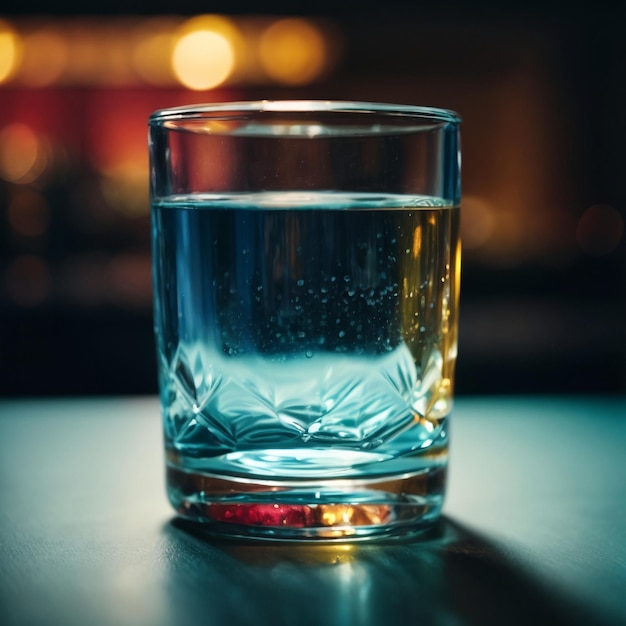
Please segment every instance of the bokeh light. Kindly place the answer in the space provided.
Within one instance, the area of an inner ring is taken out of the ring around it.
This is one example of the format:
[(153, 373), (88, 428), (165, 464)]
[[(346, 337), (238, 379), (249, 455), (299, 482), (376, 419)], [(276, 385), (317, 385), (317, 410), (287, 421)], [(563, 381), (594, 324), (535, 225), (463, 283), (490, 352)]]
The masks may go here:
[(21, 123), (14, 123), (7, 126), (0, 131), (0, 177), (9, 182), (24, 184), (34, 182), (46, 168), (48, 158), (45, 143), (41, 141), (30, 127)]
[(99, 72), (93, 76), (93, 83), (111, 86), (119, 86), (132, 85), (136, 79), (130, 61), (132, 54), (132, 27), (128, 20), (119, 18), (105, 27), (100, 27), (98, 32), (99, 46)]
[(463, 197), (461, 216), (461, 232), (464, 250), (473, 250), (478, 249), (486, 245), (494, 234), (495, 224), (495, 212), (489, 200), (476, 196), (468, 195)]
[(109, 208), (129, 218), (145, 216), (149, 211), (149, 205), (148, 188), (146, 184), (147, 170), (147, 164), (142, 161), (127, 161), (102, 172), (103, 174), (100, 184), (101, 195)]
[(20, 80), (23, 84), (33, 87), (43, 87), (51, 84), (58, 80), (66, 70), (69, 58), (69, 48), (66, 38), (50, 29), (41, 29), (24, 36), (23, 56), (20, 68)]
[(282, 83), (292, 85), (300, 85), (310, 82), (320, 76), (324, 69), (326, 60), (325, 40), (322, 34), (311, 22), (298, 18), (287, 18), (276, 21), (263, 32), (259, 44), (259, 55), (263, 69), (270, 78)]
[(22, 47), (22, 42), (19, 36), (7, 21), (0, 20), (0, 83), (7, 81), (13, 76), (20, 62)]
[(229, 19), (218, 16), (207, 15), (193, 18), (184, 23), (177, 34), (177, 40), (174, 45), (171, 62), (173, 71), (177, 79), (186, 87), (193, 90), (206, 90), (214, 88), (225, 82), (235, 68), (236, 54), (236, 29)]
[(65, 74), (66, 81), (70, 84), (85, 84), (89, 85), (95, 83), (95, 75), (99, 73), (101, 57), (100, 50), (100, 42), (92, 25), (88, 23), (77, 22), (70, 25), (66, 30), (66, 36), (70, 52)]
[(177, 21), (164, 18), (156, 18), (141, 23), (135, 34), (136, 38), (131, 51), (131, 64), (137, 76), (148, 84), (156, 86), (170, 86), (176, 83), (171, 63), (173, 50), (176, 39), (174, 33), (178, 25)]
[(22, 45), (21, 39), (11, 26), (10, 24), (3, 20), (0, 20), (0, 83), (9, 80), (15, 72), (19, 64), (21, 55)]
[(148, 18), (121, 16), (111, 19), (79, 18), (22, 20), (15, 26), (0, 18), (0, 82), (14, 81), (29, 88), (42, 88), (56, 85), (121, 86), (140, 84), (162, 87), (181, 85), (192, 90), (209, 90), (225, 83), (241, 85), (264, 84), (303, 85), (318, 79), (336, 65), (342, 46), (342, 37), (334, 24), (325, 19), (280, 18), (258, 15), (227, 17), (223, 15), (207, 14), (188, 18), (164, 15)]

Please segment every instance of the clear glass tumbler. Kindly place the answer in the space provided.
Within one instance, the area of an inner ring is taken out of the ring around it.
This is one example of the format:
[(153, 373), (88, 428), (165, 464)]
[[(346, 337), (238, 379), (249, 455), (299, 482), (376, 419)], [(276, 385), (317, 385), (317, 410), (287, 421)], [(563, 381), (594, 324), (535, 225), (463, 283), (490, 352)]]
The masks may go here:
[(439, 516), (444, 496), (457, 341), (457, 316), (460, 268), (459, 217), (460, 187), (459, 117), (453, 112), (425, 107), (333, 101), (266, 101), (210, 104), (157, 111), (149, 118), (155, 327), (169, 499), (180, 516), (204, 522), (211, 531), (232, 536), (300, 540), (346, 540), (398, 535), (423, 529)]

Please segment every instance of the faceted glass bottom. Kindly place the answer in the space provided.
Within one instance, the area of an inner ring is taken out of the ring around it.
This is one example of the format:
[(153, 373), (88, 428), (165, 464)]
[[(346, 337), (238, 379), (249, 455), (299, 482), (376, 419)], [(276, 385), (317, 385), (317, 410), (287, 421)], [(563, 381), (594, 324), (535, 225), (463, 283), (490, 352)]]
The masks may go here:
[(182, 469), (169, 461), (167, 467), (168, 498), (179, 515), (189, 520), (201, 522), (208, 532), (223, 536), (280, 541), (352, 541), (401, 536), (422, 532), (438, 519), (443, 502), (446, 476), (445, 464), (412, 473), (406, 472), (400, 475), (373, 477), (295, 480), (289, 481), (264, 480), (220, 475)]

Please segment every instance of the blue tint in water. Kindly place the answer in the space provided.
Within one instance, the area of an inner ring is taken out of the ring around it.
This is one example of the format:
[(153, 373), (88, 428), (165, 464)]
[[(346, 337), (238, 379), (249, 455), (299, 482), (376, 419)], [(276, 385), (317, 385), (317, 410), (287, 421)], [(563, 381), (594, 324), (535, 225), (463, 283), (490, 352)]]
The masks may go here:
[(166, 447), (170, 463), (183, 471), (261, 481), (376, 477), (425, 472), (444, 466), (456, 341), (457, 256), (458, 210), (431, 198), (420, 197), (274, 193), (227, 199), (204, 196), (173, 197), (153, 204), (155, 318)]

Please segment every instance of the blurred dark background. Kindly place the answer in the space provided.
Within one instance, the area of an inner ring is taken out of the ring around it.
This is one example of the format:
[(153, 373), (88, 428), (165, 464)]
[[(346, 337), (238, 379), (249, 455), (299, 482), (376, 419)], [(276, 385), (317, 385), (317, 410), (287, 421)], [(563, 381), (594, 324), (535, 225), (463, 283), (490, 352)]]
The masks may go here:
[(156, 393), (156, 368), (152, 334), (146, 132), (146, 118), (154, 109), (194, 102), (267, 98), (336, 98), (430, 105), (456, 109), (463, 117), (463, 222), (464, 256), (457, 392), (461, 394), (508, 393), (623, 393), (626, 389), (626, 236), (625, 232), (626, 57), (626, 3), (510, 3), (399, 2), (317, 3), (315, 9), (279, 1), (260, 6), (242, 2), (157, 1), (130, 7), (118, 0), (93, 8), (81, 2), (27, 0), (0, 16), (0, 396)]

